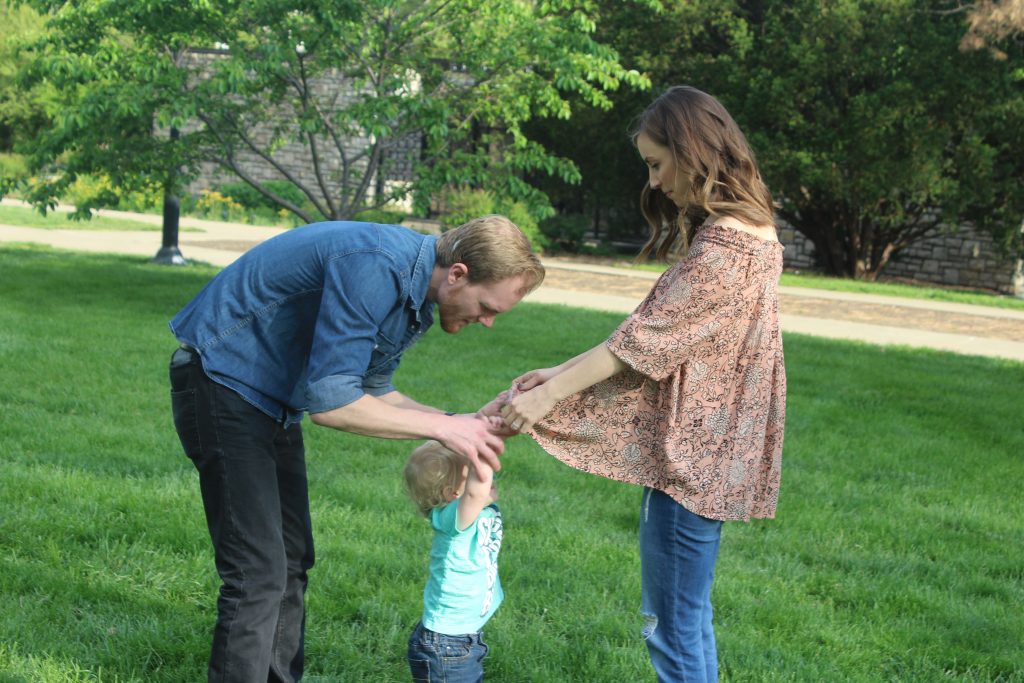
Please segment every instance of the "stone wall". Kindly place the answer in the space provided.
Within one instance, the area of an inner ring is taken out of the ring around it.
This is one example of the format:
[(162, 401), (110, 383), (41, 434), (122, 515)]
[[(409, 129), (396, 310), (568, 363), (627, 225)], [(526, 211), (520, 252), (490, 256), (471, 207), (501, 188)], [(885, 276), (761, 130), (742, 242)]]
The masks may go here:
[[(288, 139), (294, 138), (296, 114), (288, 105), (280, 105), (275, 125), (261, 125), (247, 132), (258, 148), (265, 150), (273, 148), (272, 159), (286, 170), (301, 184), (313, 190), (319, 199), (321, 195), (309, 145), (303, 142), (291, 141), (278, 147), (270, 143), (280, 128)], [(413, 165), (418, 157), (421, 137), (414, 135), (396, 140), (385, 153), (376, 177), (370, 180), (368, 199), (372, 199), (378, 189), (389, 189), (412, 180)], [(361, 96), (337, 70), (312, 81), (312, 89), (319, 102), (331, 102), (335, 108), (341, 109), (355, 102)], [(328, 192), (336, 199), (341, 196), (341, 180), (343, 169), (342, 155), (331, 138), (321, 137), (316, 140), (321, 162), (321, 170)], [(260, 182), (287, 180), (285, 176), (270, 163), (248, 149), (239, 149), (237, 154), (238, 163), (247, 175)], [(216, 163), (203, 163), (199, 177), (186, 189), (191, 194), (239, 180), (231, 171)], [(344, 138), (342, 146), (347, 157), (353, 159), (364, 153), (373, 141), (369, 135), (351, 135)], [(352, 164), (352, 173), (361, 174), (366, 171), (367, 161), (365, 157)], [(196, 55), (196, 60), (211, 59), (210, 55)], [(358, 177), (351, 184), (360, 182)]]
[[(884, 276), (945, 285), (988, 289), (1024, 298), (1024, 279), (1020, 260), (1001, 257), (989, 236), (966, 226), (955, 234), (933, 234), (900, 253), (883, 271)], [(413, 167), (420, 151), (420, 137), (413, 135), (397, 141), (390, 149), (377, 177), (370, 184), (370, 198), (377, 189), (388, 189), (412, 181)], [(293, 142), (274, 150), (273, 158), (305, 185), (315, 188), (317, 184), (308, 146)], [(786, 268), (814, 270), (814, 245), (791, 227), (780, 224), (780, 238), (786, 246), (785, 262)], [(321, 101), (334, 100), (336, 107), (345, 107), (360, 96), (338, 71), (317, 80), (313, 87)], [(285, 177), (271, 165), (250, 151), (238, 154), (244, 171), (258, 181), (281, 180)], [(329, 191), (338, 196), (341, 159), (330, 140), (323, 139), (318, 145), (324, 153), (323, 166)], [(188, 189), (193, 193), (238, 179), (221, 167), (212, 163), (203, 165), (202, 174)], [(352, 158), (364, 151), (371, 143), (369, 136), (347, 137), (344, 142), (345, 153)], [(275, 132), (269, 125), (248, 132), (258, 145), (265, 147)], [(282, 105), (281, 118), (285, 125), (295, 114)], [(211, 59), (210, 55), (199, 55), (196, 59)], [(365, 160), (356, 167), (365, 171)]]
[[(1021, 260), (1001, 256), (991, 236), (965, 225), (958, 232), (946, 234), (935, 232), (901, 252), (882, 270), (882, 276), (934, 284), (993, 290), (1012, 296), (1024, 297), (1024, 277)], [(792, 269), (815, 270), (814, 245), (801, 234), (785, 224), (780, 224), (780, 240), (786, 245), (785, 266)]]

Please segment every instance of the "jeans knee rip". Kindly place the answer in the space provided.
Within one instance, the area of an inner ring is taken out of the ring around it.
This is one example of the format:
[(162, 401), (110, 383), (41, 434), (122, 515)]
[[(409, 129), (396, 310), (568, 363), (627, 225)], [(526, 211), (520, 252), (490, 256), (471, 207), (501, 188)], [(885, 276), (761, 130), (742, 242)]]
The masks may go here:
[(645, 640), (649, 639), (654, 633), (658, 624), (658, 618), (656, 615), (644, 613), (645, 624), (642, 630), (642, 638)]

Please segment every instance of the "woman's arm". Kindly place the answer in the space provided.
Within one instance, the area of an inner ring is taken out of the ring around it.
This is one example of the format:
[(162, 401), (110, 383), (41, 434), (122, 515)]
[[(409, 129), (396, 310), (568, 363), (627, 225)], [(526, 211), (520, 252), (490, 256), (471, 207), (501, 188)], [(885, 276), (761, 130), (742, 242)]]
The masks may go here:
[(531, 390), (525, 391), (508, 403), (502, 411), (505, 422), (510, 428), (519, 431), (529, 430), (535, 423), (549, 413), (556, 403), (570, 395), (585, 389), (626, 369), (627, 365), (612, 353), (603, 342), (594, 348), (564, 364), (565, 368)]
[(532, 370), (516, 378), (512, 383), (521, 391), (527, 391), (548, 381), (553, 377), (562, 373), (578, 364), (589, 355), (595, 351), (597, 346), (584, 352), (566, 361), (558, 366), (550, 368)]

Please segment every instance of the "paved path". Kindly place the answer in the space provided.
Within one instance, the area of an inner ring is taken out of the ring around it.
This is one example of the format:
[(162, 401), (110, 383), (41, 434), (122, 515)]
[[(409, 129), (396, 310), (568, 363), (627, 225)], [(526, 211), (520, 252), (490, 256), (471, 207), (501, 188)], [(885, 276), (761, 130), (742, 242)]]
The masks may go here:
[[(967, 354), (1006, 358), (1024, 362), (1024, 311), (961, 304), (791, 287), (780, 287), (783, 331), (880, 344), (932, 348)], [(624, 313), (631, 311), (648, 291), (657, 274), (621, 269), (561, 259), (544, 259), (548, 272), (544, 285), (527, 299), (535, 302), (567, 305)], [(160, 231), (48, 230), (0, 225), (0, 242), (33, 242), (71, 250), (129, 254), (152, 257), (162, 244)], [(182, 218), (179, 245), (186, 259), (225, 266), (254, 244), (280, 233), (281, 229)], [(106, 215), (128, 218), (160, 226), (160, 216), (120, 212), (100, 212)], [(4, 205), (18, 203), (3, 199)]]

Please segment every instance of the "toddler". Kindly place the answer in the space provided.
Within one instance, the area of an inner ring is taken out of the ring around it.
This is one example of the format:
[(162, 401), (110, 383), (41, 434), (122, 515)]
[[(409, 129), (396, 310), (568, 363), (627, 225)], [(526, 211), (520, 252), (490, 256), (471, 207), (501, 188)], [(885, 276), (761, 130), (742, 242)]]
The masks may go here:
[(406, 489), (421, 514), (428, 518), (434, 531), (428, 580), (424, 592), (424, 613), (409, 639), (408, 658), (413, 680), (417, 682), (474, 682), (483, 680), (483, 660), (488, 651), (481, 629), (504, 599), (496, 565), (503, 531), (501, 514), (496, 504), (497, 494), (493, 481), (493, 470), (482, 461), (479, 468), (470, 466), (465, 459), (434, 441), (429, 441), (412, 451), (404, 472)]

